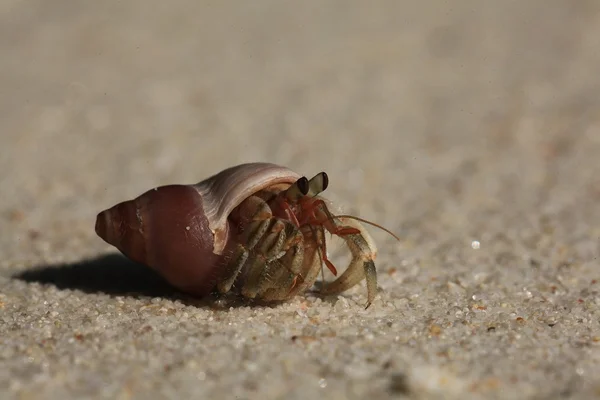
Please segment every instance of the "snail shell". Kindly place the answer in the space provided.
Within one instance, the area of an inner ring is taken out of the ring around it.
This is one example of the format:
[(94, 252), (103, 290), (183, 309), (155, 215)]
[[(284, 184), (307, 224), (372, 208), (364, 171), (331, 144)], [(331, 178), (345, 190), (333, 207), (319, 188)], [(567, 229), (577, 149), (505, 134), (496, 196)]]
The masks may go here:
[(155, 270), (174, 286), (193, 295), (204, 295), (210, 292), (223, 272), (224, 254), (230, 243), (231, 222), (229, 217), (233, 210), (248, 197), (273, 185), (292, 184), (299, 179), (300, 175), (284, 167), (268, 163), (249, 163), (228, 168), (196, 184), (190, 185), (168, 185), (149, 190), (134, 199), (122, 202), (98, 214), (95, 227), (96, 233), (105, 241), (114, 246), (131, 260), (147, 265)]

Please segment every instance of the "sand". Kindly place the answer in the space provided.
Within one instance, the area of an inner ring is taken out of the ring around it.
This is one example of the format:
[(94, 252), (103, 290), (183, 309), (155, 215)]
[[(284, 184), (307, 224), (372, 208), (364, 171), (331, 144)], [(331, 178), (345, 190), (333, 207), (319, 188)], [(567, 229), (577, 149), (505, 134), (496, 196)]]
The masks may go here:
[[(54, 2), (4, 0), (0, 2), (0, 315), (0, 398), (5, 399), (185, 399), (389, 399), (496, 399), (598, 398), (600, 394), (600, 50), (600, 3), (596, 1), (454, 2), (268, 1), (238, 2), (150, 1)], [(323, 170), (331, 177), (326, 196), (344, 211), (384, 225), (402, 237), (400, 243), (379, 230), (369, 228), (378, 246), (379, 291), (374, 304), (365, 311), (366, 291), (364, 283), (338, 296), (322, 296), (314, 290), (283, 304), (263, 307), (228, 298), (193, 299), (174, 290), (146, 267), (130, 263), (94, 234), (96, 213), (162, 183), (194, 183), (226, 167), (248, 161), (268, 161), (282, 164), (309, 176)]]

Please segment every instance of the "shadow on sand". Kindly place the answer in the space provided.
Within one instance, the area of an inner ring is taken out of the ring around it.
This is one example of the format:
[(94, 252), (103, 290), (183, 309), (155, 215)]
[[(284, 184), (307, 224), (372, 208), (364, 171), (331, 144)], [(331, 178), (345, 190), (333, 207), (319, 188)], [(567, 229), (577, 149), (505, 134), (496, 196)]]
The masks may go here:
[(60, 289), (67, 289), (78, 290), (88, 293), (102, 293), (117, 296), (141, 296), (160, 297), (171, 296), (175, 294), (175, 290), (155, 272), (146, 266), (131, 261), (118, 253), (114, 253), (91, 259), (68, 264), (46, 265), (40, 266), (15, 274), (13, 278), (28, 282), (33, 282), (53, 285)]
[(179, 291), (166, 282), (160, 275), (148, 267), (131, 261), (119, 253), (113, 253), (74, 263), (38, 266), (13, 275), (13, 279), (29, 282), (55, 286), (60, 289), (78, 290), (87, 293), (102, 293), (112, 296), (141, 297), (159, 297), (174, 300), (178, 300), (187, 305), (219, 309), (244, 306), (259, 307), (275, 307), (278, 303), (264, 304), (260, 302), (248, 300), (235, 295), (220, 295), (212, 294), (202, 298), (192, 297)]

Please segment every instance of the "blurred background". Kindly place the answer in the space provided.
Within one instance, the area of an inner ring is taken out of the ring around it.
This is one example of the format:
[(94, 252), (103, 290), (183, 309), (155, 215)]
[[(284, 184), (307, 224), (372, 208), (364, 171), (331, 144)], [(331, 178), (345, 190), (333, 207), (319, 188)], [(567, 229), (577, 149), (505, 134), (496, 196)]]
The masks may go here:
[[(281, 163), (309, 176), (324, 169), (332, 176), (328, 196), (352, 210), (397, 230), (424, 214), (460, 206), (461, 201), (479, 196), (486, 207), (518, 201), (541, 209), (583, 197), (588, 189), (598, 196), (599, 186), (588, 187), (600, 163), (591, 163), (600, 149), (598, 129), (600, 46), (598, 1), (535, 1), (524, 2), (434, 1), (421, 3), (394, 1), (369, 3), (346, 1), (309, 2), (275, 1), (235, 2), (127, 2), (17, 1), (3, 0), (0, 4), (0, 86), (3, 92), (0, 101), (2, 216), (20, 222), (9, 229), (18, 234), (23, 226), (62, 241), (53, 229), (91, 234), (95, 212), (161, 183), (196, 182), (221, 169), (242, 162), (260, 160)], [(9, 259), (32, 255), (13, 241), (3, 248)], [(568, 183), (569, 195), (554, 192), (556, 181)]]
[[(590, 274), (597, 266), (600, 187), (600, 2), (594, 0), (460, 1), (228, 1), (86, 1), (0, 0), (0, 247), (3, 276), (34, 266), (73, 262), (111, 251), (94, 233), (95, 213), (155, 186), (172, 183), (194, 183), (226, 167), (249, 161), (277, 162), (309, 176), (323, 170), (331, 176), (327, 196), (349, 212), (385, 225), (404, 237), (399, 246), (383, 233), (373, 231), (379, 243), (381, 271), (398, 269), (426, 283), (431, 276), (476, 280), (476, 273), (486, 270), (512, 291), (537, 282), (530, 271), (529, 258), (550, 269), (567, 260), (580, 262)], [(392, 278), (382, 278), (381, 286), (389, 292), (404, 290)]]

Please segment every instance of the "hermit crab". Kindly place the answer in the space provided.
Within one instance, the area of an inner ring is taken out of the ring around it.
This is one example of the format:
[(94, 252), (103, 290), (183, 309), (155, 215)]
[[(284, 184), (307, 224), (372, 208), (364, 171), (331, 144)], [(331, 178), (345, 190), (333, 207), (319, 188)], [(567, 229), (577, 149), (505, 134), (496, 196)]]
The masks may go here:
[[(196, 184), (190, 185), (177, 184), (157, 187), (146, 192), (134, 199), (122, 202), (98, 214), (95, 227), (96, 232), (103, 240), (112, 245), (133, 261), (145, 264), (155, 270), (176, 288), (191, 295), (202, 296), (214, 291), (225, 293), (232, 291), (248, 298), (269, 302), (286, 300), (312, 287), (324, 265), (338, 278), (322, 286), (322, 294), (341, 293), (366, 279), (368, 308), (374, 300), (377, 288), (377, 274), (374, 262), (377, 249), (371, 237), (360, 222), (372, 224), (394, 235), (386, 229), (358, 217), (347, 215), (334, 215), (323, 198), (318, 195), (328, 187), (328, 175), (322, 172), (309, 179), (281, 166), (268, 163), (247, 163), (226, 169)], [(343, 239), (351, 254), (350, 264), (342, 274), (337, 277), (337, 269), (327, 257), (326, 232)]]

